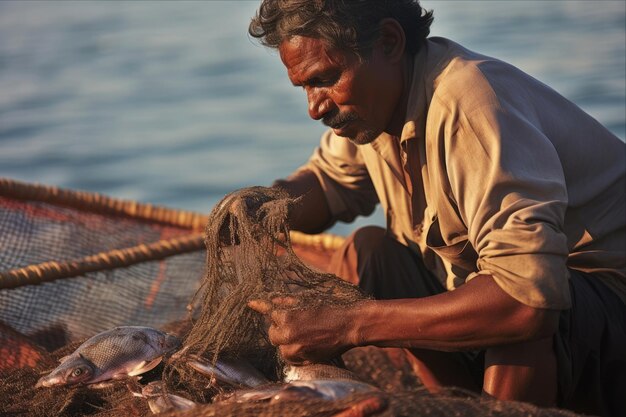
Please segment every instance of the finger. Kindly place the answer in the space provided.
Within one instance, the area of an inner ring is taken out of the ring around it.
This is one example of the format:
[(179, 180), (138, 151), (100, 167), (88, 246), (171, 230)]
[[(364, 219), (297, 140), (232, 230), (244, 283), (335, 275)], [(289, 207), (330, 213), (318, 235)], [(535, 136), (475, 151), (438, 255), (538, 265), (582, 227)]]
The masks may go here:
[[(272, 322), (268, 330), (268, 336), (273, 344), (277, 346), (280, 345), (286, 345), (291, 344), (295, 341), (293, 339), (294, 333), (289, 326), (282, 326), (278, 323), (272, 321)], [(275, 313), (273, 311), (272, 315)]]
[(279, 296), (281, 297), (276, 297), (271, 300), (275, 307), (281, 308), (285, 308), (285, 307), (289, 308), (294, 307), (298, 305), (300, 300), (297, 298), (289, 296)]
[(276, 326), (280, 327), (285, 325), (287, 321), (287, 312), (284, 310), (280, 310), (274, 309), (269, 316), (271, 320)]
[(271, 303), (267, 301), (263, 300), (250, 300), (247, 304), (249, 308), (253, 309), (259, 313), (266, 315), (272, 311), (273, 307)]
[(385, 410), (387, 406), (387, 400), (380, 395), (376, 395), (357, 402), (349, 407), (349, 408), (339, 413), (334, 415), (333, 417), (367, 417), (381, 412)]
[(279, 353), (281, 358), (287, 363), (292, 365), (299, 366), (309, 365), (313, 363), (312, 361), (305, 357), (303, 355), (299, 346), (297, 345), (283, 345), (279, 347)]
[(268, 337), (273, 346), (279, 346), (288, 342), (287, 341), (283, 334), (283, 332), (274, 325), (272, 325), (268, 330)]

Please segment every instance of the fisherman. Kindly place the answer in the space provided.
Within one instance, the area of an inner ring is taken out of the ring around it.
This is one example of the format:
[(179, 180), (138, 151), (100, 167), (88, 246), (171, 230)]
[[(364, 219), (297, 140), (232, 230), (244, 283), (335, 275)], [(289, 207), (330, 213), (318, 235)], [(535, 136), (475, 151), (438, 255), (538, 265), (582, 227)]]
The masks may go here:
[(309, 115), (330, 127), (307, 163), (290, 176), (273, 184), (301, 200), (289, 215), (292, 229), (312, 233), (323, 231), (337, 221), (351, 221), (357, 216), (370, 214), (378, 202), (383, 206), (388, 228), (366, 227), (353, 233), (331, 259), (332, 272), (360, 286), (375, 297), (351, 306), (290, 309), (297, 299), (250, 302), (250, 307), (270, 317), (269, 337), (287, 361), (294, 363), (323, 362), (359, 345), (409, 348), (421, 380), (433, 392), (445, 386), (469, 387), (499, 399), (524, 401), (608, 416), (626, 415), (626, 148), (624, 143), (582, 110), (550, 88), (511, 65), (471, 51), (448, 39), (427, 36), (434, 16), (415, 0), (263, 0), (248, 32), (266, 46), (278, 49), (290, 81), (307, 94)]

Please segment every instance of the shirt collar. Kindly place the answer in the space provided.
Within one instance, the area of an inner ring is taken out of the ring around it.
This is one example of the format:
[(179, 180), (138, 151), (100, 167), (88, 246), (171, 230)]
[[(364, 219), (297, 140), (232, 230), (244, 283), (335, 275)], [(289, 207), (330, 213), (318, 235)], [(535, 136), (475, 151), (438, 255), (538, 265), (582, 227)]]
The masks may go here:
[(405, 120), (400, 139), (400, 143), (416, 138), (418, 132), (423, 132), (426, 110), (426, 101), (424, 85), (424, 79), (427, 55), (428, 55), (428, 40), (422, 46), (417, 54), (413, 57), (413, 71), (411, 77)]
[(441, 72), (447, 59), (449, 41), (445, 39), (436, 37), (426, 39), (419, 51), (414, 57), (412, 77), (410, 83), (408, 100), (405, 121), (400, 138), (400, 142), (402, 143), (410, 139), (423, 138), (425, 130), (428, 108), (433, 95), (435, 81)]

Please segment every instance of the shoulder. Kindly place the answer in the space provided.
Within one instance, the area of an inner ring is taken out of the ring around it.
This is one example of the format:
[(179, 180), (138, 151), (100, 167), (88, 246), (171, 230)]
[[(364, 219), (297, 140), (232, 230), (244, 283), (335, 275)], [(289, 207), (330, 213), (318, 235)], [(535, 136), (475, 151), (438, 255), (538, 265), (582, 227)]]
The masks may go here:
[(461, 111), (467, 113), (484, 106), (491, 107), (499, 105), (499, 95), (502, 91), (501, 87), (505, 78), (519, 76), (521, 72), (511, 65), (495, 58), (473, 52), (454, 42), (441, 38), (434, 38), (432, 42), (445, 51), (439, 62), (432, 68), (430, 82), (432, 86), (432, 104), (436, 106), (442, 106), (455, 111)]

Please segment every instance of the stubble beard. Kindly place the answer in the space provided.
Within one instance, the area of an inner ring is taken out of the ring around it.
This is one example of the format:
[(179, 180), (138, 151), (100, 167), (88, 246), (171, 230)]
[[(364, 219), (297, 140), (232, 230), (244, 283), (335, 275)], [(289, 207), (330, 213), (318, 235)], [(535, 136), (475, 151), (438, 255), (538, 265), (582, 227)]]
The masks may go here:
[[(358, 114), (350, 112), (348, 113), (343, 113), (335, 112), (327, 115), (322, 119), (322, 123), (331, 128), (336, 129), (340, 128), (344, 124), (349, 122), (362, 121)], [(375, 140), (381, 133), (370, 128), (366, 128), (357, 132), (354, 137), (346, 137), (352, 142), (357, 145), (363, 145), (368, 144)]]
[(350, 141), (357, 145), (365, 145), (370, 143), (376, 139), (380, 134), (380, 132), (377, 132), (371, 129), (366, 129), (359, 132), (353, 137), (347, 137)]

